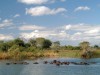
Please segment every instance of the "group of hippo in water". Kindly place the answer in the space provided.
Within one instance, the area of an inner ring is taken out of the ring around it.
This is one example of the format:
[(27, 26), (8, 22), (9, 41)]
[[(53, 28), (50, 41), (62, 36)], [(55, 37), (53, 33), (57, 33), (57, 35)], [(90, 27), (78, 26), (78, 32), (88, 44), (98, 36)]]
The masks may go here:
[(84, 62), (69, 62), (65, 61), (63, 62), (55, 60), (54, 60), (50, 62), (46, 61), (44, 61), (44, 64), (49, 64), (47, 63), (52, 64), (54, 64), (58, 66), (63, 65), (68, 65), (72, 64), (77, 65), (86, 65), (95, 64), (97, 62), (88, 62), (90, 63)]
[[(47, 61), (43, 61), (43, 64), (53, 64), (57, 66), (64, 65), (68, 65), (72, 64), (77, 65), (86, 65), (95, 64), (97, 62), (71, 62), (65, 61), (61, 62), (63, 61), (54, 60), (49, 62)], [(28, 65), (30, 63), (26, 62), (12, 62), (10, 63), (6, 63), (6, 65), (15, 64), (21, 64)], [(39, 62), (35, 62), (32, 64), (39, 64)]]
[[(30, 63), (26, 62), (13, 62), (9, 63), (6, 63), (6, 65), (15, 64), (21, 64), (28, 65)], [(33, 64), (40, 64), (38, 62), (34, 62)]]

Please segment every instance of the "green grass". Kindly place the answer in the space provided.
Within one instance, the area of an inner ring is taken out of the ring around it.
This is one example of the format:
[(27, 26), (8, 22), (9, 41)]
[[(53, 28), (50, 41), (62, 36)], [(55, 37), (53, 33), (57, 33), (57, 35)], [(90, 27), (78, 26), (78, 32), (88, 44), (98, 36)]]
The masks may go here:
[(91, 57), (96, 58), (100, 58), (100, 50), (96, 50), (94, 51), (93, 52), (93, 56)]
[[(59, 51), (51, 50), (44, 50), (42, 51), (40, 50), (36, 52), (20, 52), (16, 54), (16, 52), (9, 52), (11, 53), (7, 52), (0, 52), (0, 58), (1, 60), (8, 59), (8, 60), (11, 59), (17, 59), (15, 60), (19, 59), (17, 60), (27, 59), (31, 59), (43, 57), (49, 57), (53, 58), (57, 57), (64, 58), (62, 57), (71, 58), (81, 58), (81, 55), (82, 51), (78, 50), (57, 50)], [(93, 58), (100, 58), (100, 50), (97, 50), (93, 51), (92, 59)]]
[(76, 58), (80, 58), (80, 55), (81, 51), (77, 50), (66, 50), (62, 51), (59, 51), (58, 56), (61, 57), (67, 57)]

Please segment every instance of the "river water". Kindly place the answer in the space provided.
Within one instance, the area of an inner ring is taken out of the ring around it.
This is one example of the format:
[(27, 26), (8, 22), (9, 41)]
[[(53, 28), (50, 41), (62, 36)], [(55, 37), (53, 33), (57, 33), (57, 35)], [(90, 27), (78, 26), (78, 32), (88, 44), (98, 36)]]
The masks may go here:
[[(85, 60), (83, 59), (65, 58), (59, 58), (51, 59), (53, 58), (46, 59), (46, 58), (44, 59), (40, 59), (32, 61), (34, 60), (28, 60), (24, 61), (30, 63), (26, 65), (22, 64), (14, 64), (6, 65), (7, 62), (11, 62), (13, 61), (8, 61), (4, 60), (0, 61), (0, 75), (100, 75), (100, 58), (92, 59)], [(51, 62), (52, 60), (56, 60), (54, 59), (62, 61), (77, 62), (96, 62), (95, 64), (85, 65), (72, 65), (74, 64), (68, 65), (64, 65), (58, 66), (51, 64), (53, 65), (49, 64), (43, 64), (43, 61), (47, 60), (47, 61)], [(38, 62), (40, 64), (33, 64), (34, 62)]]

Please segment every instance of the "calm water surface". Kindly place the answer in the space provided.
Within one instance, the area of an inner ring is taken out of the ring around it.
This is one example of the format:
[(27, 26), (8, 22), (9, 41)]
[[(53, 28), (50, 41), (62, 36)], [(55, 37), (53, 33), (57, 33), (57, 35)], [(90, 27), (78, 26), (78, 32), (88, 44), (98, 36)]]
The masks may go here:
[[(79, 62), (83, 61), (88, 62), (97, 62), (96, 64), (86, 65), (63, 65), (59, 66), (48, 64), (43, 64), (43, 62), (44, 60), (51, 61), (55, 59), (51, 59), (51, 58), (49, 59), (39, 59), (34, 61), (30, 60), (32, 61), (26, 61), (30, 64), (26, 65), (16, 64), (17, 65), (12, 64), (10, 65), (6, 65), (6, 62), (12, 62), (10, 61), (0, 61), (0, 75), (100, 75), (100, 58), (96, 59), (92, 59), (86, 60), (80, 59), (64, 58), (55, 58), (58, 60), (62, 61)], [(38, 64), (34, 64), (32, 63), (36, 61), (40, 63)]]

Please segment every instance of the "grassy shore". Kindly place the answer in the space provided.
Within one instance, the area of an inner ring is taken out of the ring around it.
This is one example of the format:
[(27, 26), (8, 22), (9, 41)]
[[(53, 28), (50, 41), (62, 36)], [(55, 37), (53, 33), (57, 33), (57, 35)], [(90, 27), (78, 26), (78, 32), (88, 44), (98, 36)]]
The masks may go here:
[[(44, 51), (30, 52), (0, 52), (0, 58), (1, 60), (8, 59), (20, 60), (25, 59), (33, 59), (43, 57), (53, 58), (57, 57), (61, 57), (62, 59), (62, 57), (75, 58), (81, 58), (81, 55), (82, 51), (78, 50), (57, 50), (59, 51), (51, 50), (42, 50)], [(94, 51), (93, 52), (93, 56), (91, 57), (96, 58), (100, 58), (100, 50), (96, 50)]]

